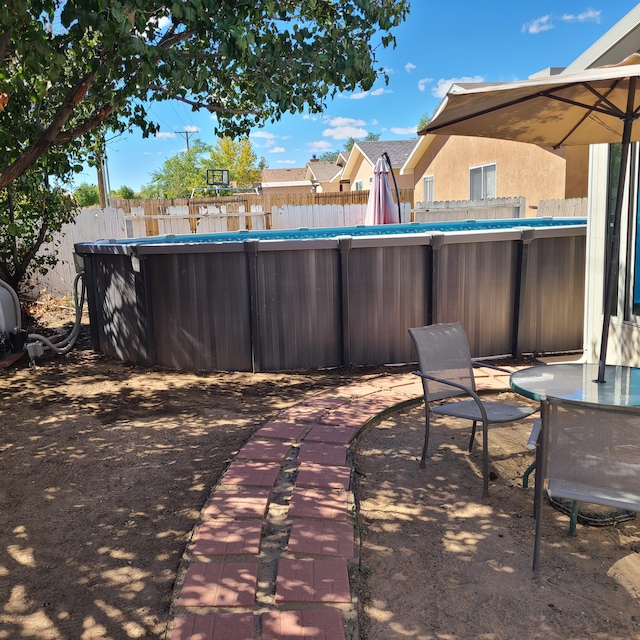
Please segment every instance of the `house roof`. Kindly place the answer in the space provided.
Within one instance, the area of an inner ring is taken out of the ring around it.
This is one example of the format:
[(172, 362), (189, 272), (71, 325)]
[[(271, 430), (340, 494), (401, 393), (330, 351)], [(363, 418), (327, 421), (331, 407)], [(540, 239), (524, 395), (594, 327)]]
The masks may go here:
[(291, 168), (269, 169), (264, 169), (262, 173), (262, 182), (266, 183), (304, 181), (306, 173), (306, 167), (293, 167)]
[[(342, 175), (349, 176), (353, 170), (359, 157), (362, 157), (373, 167), (378, 158), (380, 158), (385, 151), (388, 155), (393, 169), (400, 169), (404, 164), (414, 148), (420, 141), (416, 139), (410, 140), (376, 141), (360, 141), (355, 143), (344, 167), (342, 171)], [(333, 177), (332, 182), (335, 182), (337, 178)]]
[(598, 40), (569, 65), (565, 68), (563, 73), (571, 73), (605, 65), (617, 64), (630, 55), (639, 51), (640, 33), (640, 3), (630, 11), (617, 23)]
[(404, 175), (413, 174), (415, 168), (433, 142), (436, 138), (436, 135), (432, 134), (427, 134), (425, 135), (421, 135), (402, 166), (399, 174)]
[(393, 168), (400, 168), (404, 164), (417, 142), (416, 138), (411, 140), (373, 141), (366, 141), (356, 142), (354, 146), (358, 146), (367, 159), (374, 165), (377, 159), (382, 156), (383, 151), (388, 154)]
[(342, 168), (335, 163), (315, 161), (307, 163), (306, 172), (306, 179), (312, 179), (321, 182), (329, 182), (337, 174), (341, 172)]

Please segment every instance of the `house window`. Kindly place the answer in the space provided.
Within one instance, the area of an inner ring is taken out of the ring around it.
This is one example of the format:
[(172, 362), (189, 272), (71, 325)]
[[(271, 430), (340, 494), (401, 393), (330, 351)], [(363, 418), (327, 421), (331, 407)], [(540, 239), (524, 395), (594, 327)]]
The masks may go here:
[(435, 202), (434, 193), (434, 175), (430, 175), (423, 178), (423, 202)]
[(357, 191), (362, 191), (363, 189), (363, 181), (361, 180), (359, 180), (354, 183), (354, 190)]
[(496, 197), (496, 164), (489, 164), (470, 169), (470, 200), (477, 200), (491, 199)]

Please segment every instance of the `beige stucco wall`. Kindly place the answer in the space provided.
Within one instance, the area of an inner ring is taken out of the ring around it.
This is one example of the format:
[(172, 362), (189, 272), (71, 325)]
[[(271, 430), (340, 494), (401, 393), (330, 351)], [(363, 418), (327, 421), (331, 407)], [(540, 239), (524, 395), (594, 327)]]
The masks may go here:
[(566, 198), (583, 198), (588, 196), (589, 151), (589, 145), (584, 146), (566, 147)]
[(283, 194), (287, 194), (312, 193), (311, 185), (303, 185), (301, 186), (293, 186), (271, 187), (263, 187), (263, 194), (268, 195), (276, 194), (278, 195)]
[(535, 216), (534, 206), (542, 199), (565, 199), (566, 162), (564, 150), (555, 151), (528, 144), (484, 138), (460, 136), (439, 136), (433, 142), (415, 168), (413, 176), (415, 201), (423, 201), (423, 176), (434, 175), (434, 197), (436, 201), (455, 200), (468, 200), (470, 196), (470, 168), (488, 164), (496, 164), (496, 197), (525, 197), (527, 201), (527, 215)]

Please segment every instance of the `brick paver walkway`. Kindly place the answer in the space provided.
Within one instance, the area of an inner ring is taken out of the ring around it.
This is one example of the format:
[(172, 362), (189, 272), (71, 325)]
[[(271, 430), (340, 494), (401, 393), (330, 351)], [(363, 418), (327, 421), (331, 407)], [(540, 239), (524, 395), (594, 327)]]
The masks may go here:
[[(349, 572), (357, 570), (357, 543), (354, 539), (354, 507), (350, 447), (363, 427), (387, 413), (422, 401), (421, 381), (411, 374), (385, 375), (363, 382), (358, 382), (303, 401), (262, 426), (236, 456), (220, 480), (203, 512), (184, 557), (183, 568), (177, 578), (177, 595), (169, 628), (168, 640), (349, 640), (357, 636), (357, 605), (349, 585)], [(476, 377), (479, 391), (496, 391), (508, 388), (508, 375), (483, 372)]]

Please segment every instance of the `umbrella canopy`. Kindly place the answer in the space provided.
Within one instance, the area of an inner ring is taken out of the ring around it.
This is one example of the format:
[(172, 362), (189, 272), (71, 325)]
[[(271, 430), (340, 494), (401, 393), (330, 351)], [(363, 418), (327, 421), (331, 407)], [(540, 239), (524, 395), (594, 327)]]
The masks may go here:
[(605, 304), (599, 363), (598, 382), (604, 382), (605, 365), (610, 319), (610, 310), (614, 287), (615, 266), (618, 259), (624, 182), (628, 160), (630, 141), (640, 141), (640, 55), (634, 54), (617, 65), (597, 68), (577, 73), (506, 83), (461, 84), (453, 86), (439, 107), (429, 125), (418, 133), (488, 137), (529, 143), (557, 148), (562, 146), (622, 142), (620, 170), (614, 219), (604, 292)]
[(365, 225), (396, 224), (400, 223), (397, 207), (393, 200), (389, 180), (389, 170), (384, 158), (379, 158), (376, 162), (374, 169), (373, 180), (371, 188), (365, 216)]

